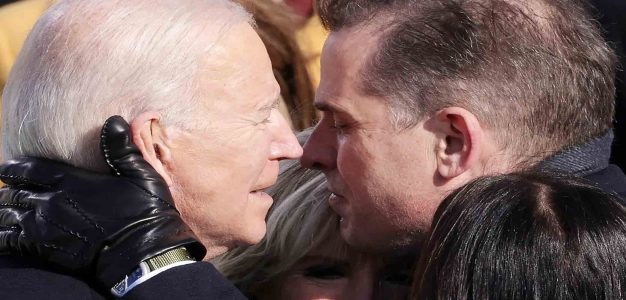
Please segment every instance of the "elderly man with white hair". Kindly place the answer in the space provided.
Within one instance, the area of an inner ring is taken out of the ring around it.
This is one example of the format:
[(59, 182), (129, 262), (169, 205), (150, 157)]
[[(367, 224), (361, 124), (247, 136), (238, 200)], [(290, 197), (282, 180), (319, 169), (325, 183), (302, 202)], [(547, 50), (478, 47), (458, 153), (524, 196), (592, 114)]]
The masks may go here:
[(28, 38), (11, 74), (3, 96), (3, 156), (11, 160), (0, 167), (1, 179), (9, 186), (0, 193), (0, 289), (4, 299), (25, 298), (100, 299), (115, 296), (127, 298), (239, 299), (242, 295), (218, 274), (210, 264), (196, 261), (214, 257), (237, 245), (257, 243), (265, 234), (265, 217), (273, 199), (262, 191), (276, 181), (279, 159), (300, 157), (302, 150), (286, 122), (277, 110), (279, 87), (273, 76), (268, 54), (252, 26), (250, 16), (240, 7), (226, 0), (126, 0), (122, 1), (64, 0), (51, 7), (35, 26)]

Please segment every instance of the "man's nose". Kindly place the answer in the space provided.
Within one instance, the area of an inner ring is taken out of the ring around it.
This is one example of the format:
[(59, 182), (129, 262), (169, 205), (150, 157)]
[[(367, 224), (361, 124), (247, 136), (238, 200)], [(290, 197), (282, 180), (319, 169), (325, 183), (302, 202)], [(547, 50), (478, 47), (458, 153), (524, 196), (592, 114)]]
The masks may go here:
[(304, 146), (304, 152), (300, 161), (302, 166), (311, 169), (318, 169), (324, 171), (331, 170), (336, 167), (337, 152), (336, 135), (323, 120), (316, 127), (311, 134), (311, 135)]
[(276, 116), (276, 123), (274, 129), (274, 139), (270, 148), (270, 160), (295, 159), (302, 157), (303, 150), (291, 129), (284, 118), (279, 112), (274, 112), (279, 116)]

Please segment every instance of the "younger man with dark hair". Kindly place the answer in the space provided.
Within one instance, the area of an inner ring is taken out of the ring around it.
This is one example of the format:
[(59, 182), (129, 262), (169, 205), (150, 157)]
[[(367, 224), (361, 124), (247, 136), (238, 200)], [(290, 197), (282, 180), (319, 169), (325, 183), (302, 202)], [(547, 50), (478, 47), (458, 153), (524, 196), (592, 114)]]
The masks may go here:
[(326, 175), (333, 194), (329, 203), (341, 217), (341, 235), (353, 246), (372, 252), (400, 252), (414, 248), (428, 229), (435, 209), (449, 192), (475, 178), (487, 174), (508, 172), (540, 164), (552, 169), (590, 178), (607, 190), (626, 195), (626, 178), (619, 168), (608, 163), (612, 138), (611, 126), (614, 109), (614, 81), (616, 58), (587, 12), (576, 0), (543, 1), (475, 0), (460, 1), (442, 0), (410, 1), (322, 0), (318, 2), (320, 18), (331, 32), (322, 55), (322, 77), (315, 103), (324, 115), (306, 144), (302, 161), (304, 166), (321, 169)]

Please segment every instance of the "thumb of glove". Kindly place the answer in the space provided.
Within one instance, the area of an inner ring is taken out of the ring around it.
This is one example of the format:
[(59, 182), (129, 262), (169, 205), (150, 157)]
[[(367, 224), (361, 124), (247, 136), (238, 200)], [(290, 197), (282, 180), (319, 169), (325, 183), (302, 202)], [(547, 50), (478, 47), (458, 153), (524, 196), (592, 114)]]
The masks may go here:
[[(107, 163), (115, 174), (124, 177), (153, 194), (162, 196), (170, 194), (168, 186), (164, 179), (158, 173), (143, 157), (141, 152), (138, 148), (132, 141), (132, 136), (129, 124), (120, 116), (112, 116), (106, 120), (101, 131), (100, 147)], [(169, 200), (172, 197), (163, 197)]]

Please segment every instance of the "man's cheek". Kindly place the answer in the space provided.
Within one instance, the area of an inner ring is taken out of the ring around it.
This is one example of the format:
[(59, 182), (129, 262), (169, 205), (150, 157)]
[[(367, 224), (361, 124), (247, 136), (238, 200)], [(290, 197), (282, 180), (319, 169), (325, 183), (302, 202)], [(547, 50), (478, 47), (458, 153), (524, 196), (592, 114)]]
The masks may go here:
[(344, 164), (343, 166), (338, 168), (339, 173), (347, 186), (353, 194), (358, 193), (369, 187), (367, 181), (370, 176), (368, 171), (363, 165), (353, 162), (348, 164)]

